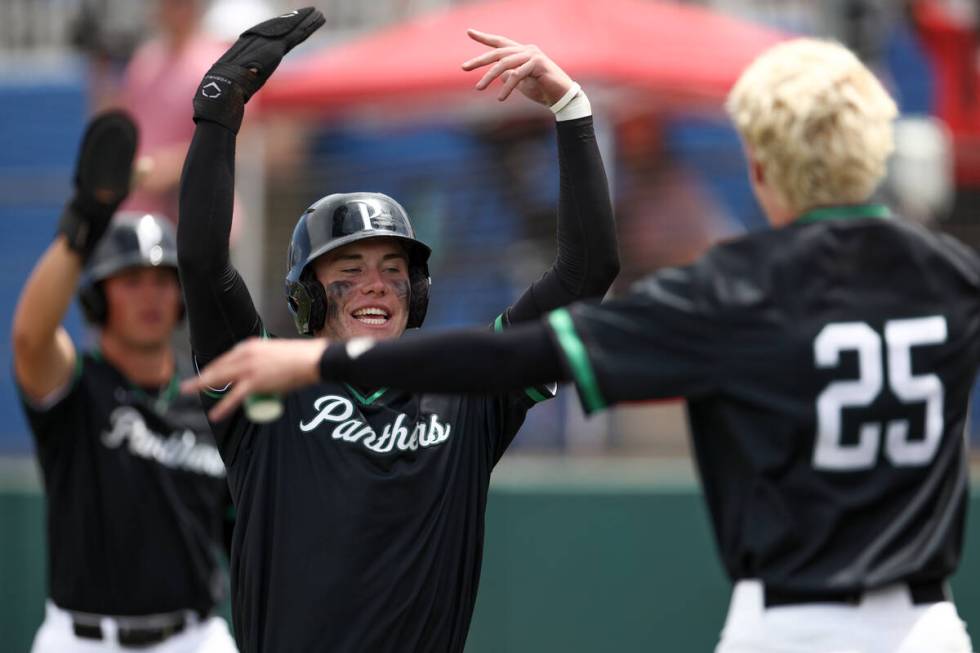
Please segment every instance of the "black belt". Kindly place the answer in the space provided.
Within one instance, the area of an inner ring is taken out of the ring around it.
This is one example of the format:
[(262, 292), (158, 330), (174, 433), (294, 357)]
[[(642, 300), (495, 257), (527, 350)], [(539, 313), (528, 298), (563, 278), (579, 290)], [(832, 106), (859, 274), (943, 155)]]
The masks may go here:
[[(802, 592), (779, 590), (774, 588), (764, 587), (764, 604), (766, 608), (774, 607), (815, 603), (837, 603), (851, 605), (859, 605), (866, 592), (859, 591)], [(913, 604), (917, 605), (948, 601), (944, 581), (928, 581), (916, 583), (906, 583)]]
[[(187, 625), (185, 617), (177, 616), (173, 623), (161, 627), (149, 628), (131, 628), (118, 626), (116, 640), (121, 647), (132, 648), (141, 648), (153, 645), (164, 641), (170, 637), (183, 631)], [(104, 636), (100, 624), (83, 623), (73, 619), (73, 629), (76, 636), (84, 639), (103, 640)]]

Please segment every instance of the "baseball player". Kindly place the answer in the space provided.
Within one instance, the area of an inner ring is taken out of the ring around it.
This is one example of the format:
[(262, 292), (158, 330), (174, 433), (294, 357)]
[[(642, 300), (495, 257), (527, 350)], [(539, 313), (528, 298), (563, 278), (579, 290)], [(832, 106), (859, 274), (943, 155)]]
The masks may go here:
[(420, 392), (497, 392), (554, 378), (573, 381), (588, 412), (622, 401), (686, 396), (696, 455), (719, 551), (735, 586), (718, 653), (966, 653), (973, 650), (946, 584), (960, 560), (968, 486), (964, 431), (969, 393), (980, 361), (980, 257), (957, 241), (897, 218), (869, 199), (883, 176), (892, 141), (895, 104), (872, 74), (844, 46), (805, 38), (778, 45), (751, 64), (732, 90), (726, 106), (745, 145), (752, 187), (774, 229), (718, 245), (691, 266), (663, 270), (636, 284), (630, 295), (602, 305), (578, 305), (553, 311), (541, 323), (518, 326), (504, 334), (444, 333), (390, 343), (358, 338), (345, 343), (249, 341), (213, 363), (195, 383), (233, 383), (237, 394), (212, 410), (220, 416), (252, 392), (282, 392), (309, 382), (384, 385)]
[[(227, 495), (224, 469), (198, 400), (178, 394), (182, 371), (177, 369), (169, 341), (183, 311), (176, 269), (176, 241), (166, 219), (154, 215), (115, 212), (128, 191), (137, 131), (125, 113), (111, 112), (93, 119), (84, 135), (75, 173), (75, 193), (64, 212), (57, 235), (27, 280), (13, 319), (14, 372), (35, 441), (47, 497), (49, 602), (32, 650), (36, 653), (73, 653), (137, 649), (166, 652), (236, 651), (225, 620), (210, 615), (224, 587), (217, 556)], [(95, 348), (79, 353), (61, 323), (76, 290), (87, 320), (99, 330)]]
[[(483, 395), (411, 394), (363, 384), (316, 384), (282, 397), (283, 415), (273, 422), (256, 423), (239, 410), (213, 423), (237, 511), (231, 558), (234, 625), (238, 642), (245, 651), (462, 652), (475, 600), (481, 564), (485, 507), (490, 473), (518, 430), (528, 409), (553, 391), (546, 387)], [(183, 174), (178, 249), (194, 352), (201, 368), (243, 340), (266, 333), (241, 278), (228, 261), (235, 141), (245, 105), (288, 51), (323, 23), (322, 14), (310, 8), (292, 12), (247, 30), (204, 78), (194, 102), (197, 126)], [(423, 324), (428, 297), (428, 247), (416, 238), (404, 209), (393, 199), (375, 192), (331, 194), (314, 203), (297, 222), (288, 256), (287, 299), (299, 332), (317, 341), (362, 336), (389, 340)], [(474, 31), (469, 35), (491, 49), (464, 65), (467, 70), (491, 66), (476, 86), (483, 90), (498, 77), (505, 77), (501, 100), (514, 88), (556, 111), (561, 184), (558, 218), (558, 256), (552, 268), (494, 322), (501, 329), (577, 299), (603, 296), (618, 271), (618, 256), (608, 191), (586, 97), (559, 67), (534, 47)], [(208, 405), (237, 390), (220, 384), (202, 388)]]

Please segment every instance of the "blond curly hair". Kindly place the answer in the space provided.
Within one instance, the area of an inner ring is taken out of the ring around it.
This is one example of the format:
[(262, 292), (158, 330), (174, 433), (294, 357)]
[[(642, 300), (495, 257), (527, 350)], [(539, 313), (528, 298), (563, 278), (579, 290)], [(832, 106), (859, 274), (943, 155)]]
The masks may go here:
[(875, 76), (846, 48), (838, 43), (810, 38), (800, 38), (776, 45), (759, 56), (742, 74), (728, 96), (726, 108), (738, 132), (753, 157), (762, 167), (768, 184), (777, 191), (788, 208), (798, 213), (817, 206), (865, 202), (885, 175), (887, 160), (893, 149), (892, 121), (898, 115), (895, 103)]

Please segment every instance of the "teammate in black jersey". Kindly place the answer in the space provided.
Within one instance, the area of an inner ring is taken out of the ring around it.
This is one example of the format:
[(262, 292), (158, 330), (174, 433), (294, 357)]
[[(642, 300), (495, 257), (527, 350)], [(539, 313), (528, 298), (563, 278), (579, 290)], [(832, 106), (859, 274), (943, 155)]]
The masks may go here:
[[(249, 341), (214, 363), (196, 383), (235, 383), (241, 393), (285, 391), (316, 375), (323, 383), (388, 384), (413, 391), (497, 392), (554, 378), (574, 381), (586, 410), (595, 411), (615, 402), (686, 396), (695, 450), (720, 554), (736, 586), (718, 652), (968, 653), (972, 647), (946, 586), (960, 559), (968, 488), (964, 435), (968, 398), (980, 357), (980, 258), (957, 241), (891, 216), (885, 207), (868, 202), (891, 150), (894, 103), (870, 72), (842, 45), (804, 39), (777, 46), (748, 67), (731, 93), (727, 107), (745, 145), (753, 188), (774, 229), (717, 246), (691, 266), (663, 270), (636, 284), (631, 294), (601, 306), (579, 305), (551, 312), (545, 320), (498, 335), (468, 332), (422, 336), (405, 342), (374, 343), (364, 338), (336, 344)], [(234, 397), (216, 413), (233, 409)]]
[[(35, 639), (33, 652), (118, 651), (119, 647), (174, 651), (236, 651), (226, 623), (210, 614), (225, 585), (217, 561), (227, 494), (225, 472), (198, 400), (178, 395), (179, 380), (190, 370), (177, 370), (170, 339), (183, 311), (176, 269), (176, 241), (166, 218), (125, 212), (112, 216), (128, 191), (137, 133), (126, 114), (112, 112), (94, 118), (84, 137), (76, 169), (74, 197), (66, 208), (55, 241), (42, 256), (23, 289), (13, 322), (14, 371), (36, 444), (47, 497), (49, 599), (45, 619)], [(60, 324), (77, 289), (87, 320), (99, 329), (95, 348), (80, 353)]]
[[(378, 385), (319, 383), (283, 396), (284, 416), (270, 423), (253, 423), (239, 410), (213, 423), (237, 510), (231, 562), (235, 631), (240, 644), (246, 651), (462, 652), (477, 592), (489, 475), (533, 404), (551, 395), (547, 387), (480, 395), (403, 393)], [(228, 261), (235, 140), (244, 105), (288, 52), (324, 21), (318, 12), (304, 8), (250, 29), (206, 75), (195, 99), (196, 129), (182, 178), (179, 254), (194, 352), (201, 367), (249, 337), (265, 333), (241, 278)], [(405, 211), (392, 198), (374, 193), (330, 194), (312, 205), (296, 225), (289, 255), (286, 296), (301, 334), (332, 338), (394, 338), (423, 322), (428, 296), (427, 247), (416, 239)], [(471, 37), (492, 49), (464, 65), (469, 70), (491, 65), (477, 88), (503, 77), (502, 100), (513, 88), (556, 111), (561, 183), (558, 223), (558, 257), (553, 267), (494, 322), (497, 329), (536, 318), (572, 300), (603, 296), (618, 271), (618, 258), (607, 186), (593, 131), (588, 100), (567, 75), (535, 47), (473, 31)], [(207, 404), (240, 391), (216, 385), (204, 389)], [(463, 206), (455, 219), (467, 220)]]

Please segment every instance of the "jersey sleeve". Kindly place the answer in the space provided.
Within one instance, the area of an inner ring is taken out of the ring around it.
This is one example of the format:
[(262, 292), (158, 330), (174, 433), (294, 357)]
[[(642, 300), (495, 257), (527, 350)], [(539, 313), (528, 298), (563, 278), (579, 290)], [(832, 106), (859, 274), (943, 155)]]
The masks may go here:
[[(510, 444), (523, 423), (528, 410), (535, 405), (555, 397), (557, 392), (557, 382), (530, 386), (518, 390), (490, 397), (496, 416), (496, 420), (498, 427), (491, 437), (492, 459), (495, 465)], [(510, 326), (506, 312), (494, 319), (492, 330), (499, 332), (504, 330)]]
[(84, 364), (84, 353), (78, 352), (71, 378), (65, 386), (56, 390), (40, 401), (29, 398), (17, 382), (18, 394), (33, 435), (39, 446), (43, 449), (56, 438), (67, 436), (73, 425), (78, 423), (77, 414), (81, 399), (80, 389)]
[(693, 397), (709, 392), (716, 386), (726, 334), (726, 310), (718, 304), (699, 266), (666, 269), (636, 284), (628, 296), (599, 305), (581, 304), (551, 312), (546, 319), (550, 334), (559, 352), (564, 368), (575, 384), (585, 411), (589, 414), (619, 402), (684, 396)]

